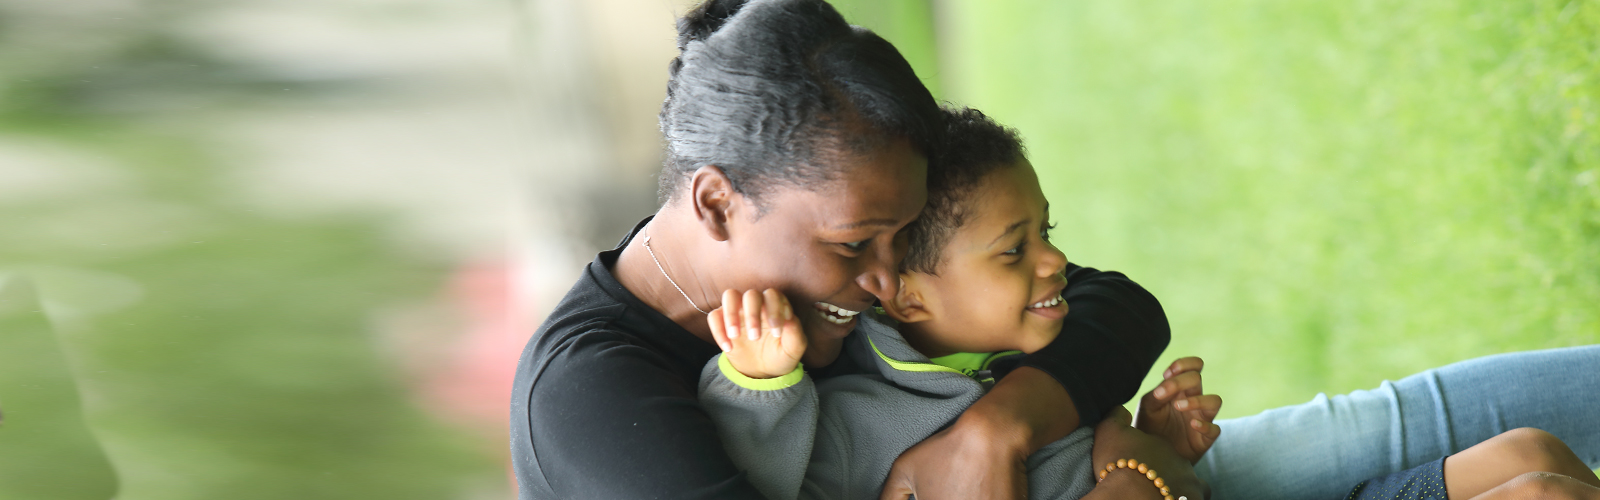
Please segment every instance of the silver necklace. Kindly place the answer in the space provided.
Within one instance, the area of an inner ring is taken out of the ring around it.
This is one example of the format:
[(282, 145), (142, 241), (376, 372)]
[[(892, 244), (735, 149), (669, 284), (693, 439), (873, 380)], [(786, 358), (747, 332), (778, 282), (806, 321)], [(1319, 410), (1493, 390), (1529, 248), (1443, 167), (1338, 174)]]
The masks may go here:
[(653, 250), (649, 245), (650, 235), (645, 235), (642, 243), (662, 274), (669, 282), (695, 309), (703, 314), (709, 314), (708, 312), (700, 308), (668, 274), (653, 252)]

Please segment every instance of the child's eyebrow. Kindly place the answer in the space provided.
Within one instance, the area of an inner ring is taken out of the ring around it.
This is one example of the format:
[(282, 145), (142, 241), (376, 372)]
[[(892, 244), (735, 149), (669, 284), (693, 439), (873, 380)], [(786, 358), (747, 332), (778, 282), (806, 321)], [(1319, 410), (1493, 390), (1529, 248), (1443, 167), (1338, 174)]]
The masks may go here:
[(988, 248), (991, 248), (1003, 238), (1019, 229), (1031, 220), (1031, 218), (1025, 218), (1025, 219), (1018, 221), (1007, 226), (1005, 230), (998, 236), (988, 244)]

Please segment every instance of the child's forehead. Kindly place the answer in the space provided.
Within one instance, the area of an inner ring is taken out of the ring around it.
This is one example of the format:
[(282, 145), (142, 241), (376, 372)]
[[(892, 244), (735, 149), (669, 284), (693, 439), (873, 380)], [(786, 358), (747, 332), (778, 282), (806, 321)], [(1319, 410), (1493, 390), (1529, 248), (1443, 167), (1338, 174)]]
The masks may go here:
[(981, 239), (984, 244), (1005, 233), (1010, 226), (1031, 221), (1038, 222), (1044, 218), (1048, 203), (1044, 196), (1032, 167), (1024, 160), (1014, 167), (998, 169), (988, 174), (976, 184), (963, 201), (966, 219), (956, 231), (952, 242), (959, 240)]

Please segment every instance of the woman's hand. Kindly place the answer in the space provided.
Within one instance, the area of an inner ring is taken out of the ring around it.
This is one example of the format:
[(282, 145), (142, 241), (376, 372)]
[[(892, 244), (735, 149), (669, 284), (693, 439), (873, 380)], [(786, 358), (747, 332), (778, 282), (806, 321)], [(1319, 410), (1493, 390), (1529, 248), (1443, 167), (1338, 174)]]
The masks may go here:
[[(1191, 464), (1162, 439), (1149, 435), (1130, 426), (1132, 417), (1126, 410), (1119, 407), (1113, 409), (1109, 416), (1096, 427), (1092, 455), (1096, 468), (1096, 474), (1108, 464), (1121, 459), (1135, 459), (1153, 469), (1170, 489), (1172, 498), (1183, 496), (1191, 500), (1200, 500), (1209, 496), (1209, 486), (1196, 476)], [(1160, 492), (1150, 479), (1126, 470), (1118, 470), (1109, 474), (1086, 498), (1161, 498)]]
[(774, 288), (763, 291), (749, 290), (741, 294), (731, 289), (723, 291), (722, 306), (708, 313), (707, 319), (714, 339), (732, 366), (745, 376), (756, 379), (774, 378), (790, 373), (798, 366), (807, 346), (807, 340), (787, 298)]
[(1163, 374), (1164, 380), (1140, 400), (1135, 428), (1167, 440), (1179, 454), (1193, 464), (1212, 446), (1220, 434), (1221, 428), (1213, 422), (1222, 405), (1221, 397), (1214, 394), (1204, 394), (1201, 375), (1204, 363), (1200, 357), (1187, 357), (1176, 360)]
[(1000, 429), (976, 416), (970, 417), (964, 414), (956, 423), (907, 450), (896, 460), (880, 496), (880, 500), (903, 500), (912, 495), (918, 500), (962, 499), (1022, 499), (1027, 498), (1026, 449), (1006, 439), (995, 439), (994, 435), (1021, 434), (1013, 429)]
[(1065, 389), (1048, 374), (1032, 367), (1023, 367), (1015, 370), (964, 412), (951, 427), (932, 436), (901, 454), (894, 464), (881, 495), (881, 499), (902, 499), (914, 493), (919, 500), (960, 499), (1021, 499), (1027, 497), (1026, 458), (1033, 452), (1075, 430), (1079, 422), (1077, 411)]

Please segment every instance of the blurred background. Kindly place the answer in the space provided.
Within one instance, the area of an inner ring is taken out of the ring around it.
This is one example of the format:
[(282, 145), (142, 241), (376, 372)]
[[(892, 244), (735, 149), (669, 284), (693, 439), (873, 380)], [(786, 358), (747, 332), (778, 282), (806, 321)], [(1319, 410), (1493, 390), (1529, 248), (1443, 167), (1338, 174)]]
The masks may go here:
[[(637, 219), (653, 211), (660, 146), (655, 121), (674, 47), (672, 22), (689, 0), (277, 0), (0, 0), (0, 498), (162, 499), (265, 498), (512, 499), (505, 432), (510, 378), (521, 346), (595, 251), (611, 247)], [(1021, 131), (1053, 205), (1061, 248), (1077, 263), (1125, 272), (1162, 298), (1175, 333), (1169, 356), (1205, 356), (1208, 388), (1227, 398), (1224, 418), (1365, 387), (1441, 364), (1494, 353), (1600, 342), (1600, 1), (1412, 2), (853, 0), (834, 2), (854, 22), (875, 29), (900, 48), (940, 99), (977, 107)]]

